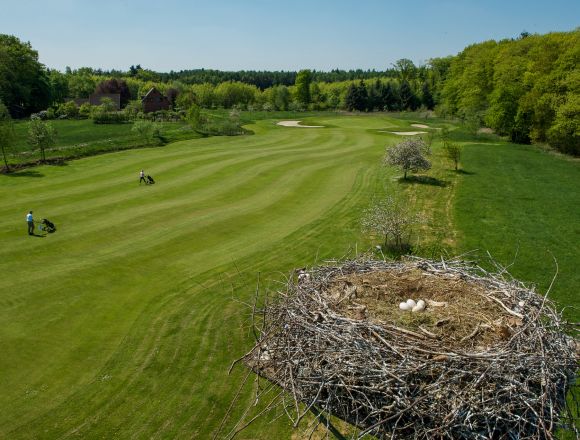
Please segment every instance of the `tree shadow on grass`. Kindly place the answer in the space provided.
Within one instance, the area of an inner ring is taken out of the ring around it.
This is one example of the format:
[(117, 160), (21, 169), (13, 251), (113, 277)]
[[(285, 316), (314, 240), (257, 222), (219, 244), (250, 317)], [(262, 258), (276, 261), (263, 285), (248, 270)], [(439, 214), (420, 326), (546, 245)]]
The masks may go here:
[(35, 170), (25, 170), (21, 171), (17, 171), (3, 174), (9, 177), (44, 177), (44, 174), (41, 173)]
[(407, 179), (403, 178), (402, 177), (398, 179), (399, 183), (406, 184), (419, 184), (435, 186), (442, 187), (446, 187), (449, 182), (432, 177), (428, 176), (408, 176)]
[(462, 170), (464, 169), (460, 169), (458, 170), (453, 170), (456, 174), (469, 175), (475, 175), (476, 173), (470, 171)]
[(68, 166), (68, 162), (62, 157), (55, 157), (53, 158), (49, 158), (42, 162), (39, 162), (39, 165), (63, 166)]

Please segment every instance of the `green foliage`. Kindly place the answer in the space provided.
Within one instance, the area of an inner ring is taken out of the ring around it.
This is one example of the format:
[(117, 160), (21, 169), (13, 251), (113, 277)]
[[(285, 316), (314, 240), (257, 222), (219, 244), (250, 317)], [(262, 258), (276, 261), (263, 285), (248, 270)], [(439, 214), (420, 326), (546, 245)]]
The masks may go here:
[(138, 116), (139, 114), (143, 112), (143, 105), (141, 100), (130, 100), (126, 106), (125, 105), (124, 111), (127, 116), (128, 120), (135, 120)]
[(422, 86), (421, 93), (422, 91), (422, 98), (421, 100), (423, 104), (427, 109), (432, 110), (434, 109), (435, 103), (434, 98), (431, 91), (431, 87), (430, 87), (428, 82), (424, 82)]
[(382, 92), (381, 99), (381, 104), (384, 110), (391, 111), (396, 111), (400, 109), (400, 100), (398, 90), (395, 86), (393, 82), (389, 81), (386, 84)]
[(245, 108), (255, 100), (255, 96), (258, 91), (256, 87), (239, 82), (225, 82), (220, 84), (214, 89), (215, 103), (216, 104), (225, 108), (232, 108), (235, 104)]
[(211, 108), (215, 107), (217, 103), (215, 93), (215, 88), (212, 84), (208, 83), (201, 84), (196, 84), (191, 86), (191, 90), (195, 98), (195, 103), (204, 108)]
[[(62, 103), (58, 105), (55, 111), (55, 117), (61, 117), (71, 119), (77, 118), (79, 115), (79, 109), (73, 101), (67, 101), (69, 102)], [(49, 116), (48, 119), (52, 119)]]
[(366, 87), (362, 79), (358, 85), (351, 83), (346, 93), (345, 98), (345, 105), (347, 110), (352, 111), (367, 111), (369, 104), (369, 99)]
[(457, 172), (462, 150), (462, 145), (457, 143), (446, 142), (443, 146), (446, 157), (454, 163), (455, 169)]
[(444, 144), (448, 142), (450, 139), (450, 131), (448, 127), (446, 125), (439, 130), (439, 136), (441, 140)]
[(555, 149), (571, 154), (579, 154), (574, 133), (574, 100), (569, 97), (580, 94), (580, 74), (577, 67), (580, 63), (580, 29), (571, 32), (540, 35), (531, 35), (515, 40), (491, 41), (470, 46), (452, 60), (446, 75), (438, 109), (442, 113), (452, 114), (467, 120), (475, 116), (481, 119), (498, 134), (509, 138), (514, 143), (549, 142)]
[(83, 73), (76, 74), (72, 75), (73, 74), (68, 75), (68, 89), (71, 97), (76, 98), (88, 98), (90, 94), (94, 92), (96, 85), (96, 81), (93, 77), (88, 74), (83, 72)]
[[(61, 160), (90, 156), (107, 152), (118, 151), (139, 148), (145, 145), (141, 137), (132, 132), (132, 124), (94, 124), (91, 119), (57, 119), (51, 122), (58, 134), (54, 148), (46, 150), (46, 160), (57, 158)], [(28, 121), (14, 121), (15, 140), (8, 152), (8, 161), (11, 166), (31, 165), (32, 160), (31, 149), (27, 141), (28, 137)], [(176, 122), (158, 122), (161, 128), (163, 144), (171, 142), (201, 137), (198, 133), (192, 130), (180, 120)]]
[(399, 77), (402, 82), (408, 82), (414, 80), (416, 76), (417, 72), (417, 68), (411, 60), (407, 59), (398, 59), (394, 65)]
[(40, 149), (41, 161), (46, 162), (46, 156), (45, 149), (55, 144), (56, 140), (56, 131), (50, 123), (44, 122), (39, 119), (34, 118), (29, 122), (28, 139), (29, 145), (34, 149)]
[(90, 117), (91, 113), (91, 105), (88, 103), (83, 103), (79, 108), (79, 116), (83, 117), (81, 118), (86, 118)]
[(115, 111), (115, 105), (113, 101), (109, 98), (102, 98), (101, 101), (101, 105), (95, 106), (91, 109), (91, 117), (95, 124), (120, 124), (128, 122), (130, 119), (130, 114), (125, 112), (119, 111)]
[(464, 125), (468, 132), (473, 136), (477, 135), (478, 131), (482, 125), (481, 115), (477, 113), (473, 112), (466, 112), (464, 119)]
[(146, 145), (152, 144), (155, 139), (159, 140), (160, 136), (160, 128), (158, 124), (151, 121), (145, 120), (139, 120), (134, 122), (131, 131), (135, 133), (143, 140)]
[(23, 43), (15, 36), (0, 34), (0, 99), (8, 109), (13, 117), (22, 117), (47, 108), (50, 101), (50, 80), (48, 72), (38, 60), (38, 52), (32, 49), (30, 43)]
[(193, 104), (197, 105), (197, 99), (195, 93), (191, 90), (182, 91), (176, 99), (176, 105), (181, 109), (189, 109)]
[(567, 154), (580, 155), (580, 95), (576, 94), (569, 94), (565, 102), (561, 105), (558, 108), (554, 122), (548, 133), (549, 143), (559, 150)]
[(189, 108), (186, 115), (186, 120), (193, 130), (200, 130), (203, 125), (205, 120), (202, 115), (200, 107), (194, 103), (192, 103)]
[(303, 105), (307, 106), (311, 102), (310, 87), (312, 80), (312, 72), (307, 69), (298, 72), (296, 76), (296, 83), (295, 81), (296, 90), (295, 94), (297, 102)]
[(407, 80), (403, 79), (400, 84), (399, 92), (400, 106), (401, 110), (409, 110), (413, 111), (419, 108), (420, 103), (410, 84)]
[(227, 114), (209, 112), (202, 115), (202, 122), (200, 127), (195, 131), (207, 136), (234, 136), (241, 135), (245, 133), (240, 124), (240, 113), (235, 108)]
[(281, 85), (268, 89), (268, 101), (271, 105), (273, 110), (284, 111), (288, 110), (291, 99), (290, 91), (289, 91), (288, 87)]
[(8, 163), (7, 156), (9, 150), (12, 146), (15, 139), (15, 135), (13, 123), (11, 116), (6, 106), (0, 100), (0, 149), (2, 153), (4, 164), (4, 170), (7, 172), (11, 171)]
[(66, 98), (70, 96), (69, 92), (68, 81), (67, 76), (62, 73), (54, 69), (49, 71), (49, 75), (51, 95), (51, 99), (52, 103), (59, 103), (64, 102)]

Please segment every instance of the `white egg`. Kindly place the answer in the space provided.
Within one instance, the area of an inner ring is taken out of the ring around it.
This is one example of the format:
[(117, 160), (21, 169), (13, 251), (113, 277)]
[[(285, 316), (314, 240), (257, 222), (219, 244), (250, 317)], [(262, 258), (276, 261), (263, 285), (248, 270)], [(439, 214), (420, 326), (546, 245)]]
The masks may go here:
[(399, 308), (404, 311), (408, 311), (412, 309), (412, 307), (406, 302), (402, 302), (399, 304)]
[(424, 310), (425, 308), (425, 304), (423, 301), (419, 301), (416, 306), (412, 308), (412, 312), (420, 312)]
[(405, 302), (412, 308), (416, 306), (416, 302), (412, 299), (409, 299)]

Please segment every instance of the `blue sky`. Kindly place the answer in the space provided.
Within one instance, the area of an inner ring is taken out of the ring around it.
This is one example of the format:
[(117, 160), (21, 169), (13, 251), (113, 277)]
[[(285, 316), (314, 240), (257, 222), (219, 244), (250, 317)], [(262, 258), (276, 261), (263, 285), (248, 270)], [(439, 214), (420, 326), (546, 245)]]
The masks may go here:
[(524, 30), (533, 33), (573, 30), (580, 25), (580, 1), (556, 0), (482, 0), (418, 0), (414, 1), (366, 0), (294, 0), (285, 2), (270, 0), (155, 0), (0, 0), (0, 33), (10, 34), (30, 43), (39, 53), (40, 61), (49, 67), (64, 70), (65, 66), (76, 68), (84, 66), (127, 70), (129, 66), (138, 64), (157, 71), (166, 71), (193, 68), (212, 68), (224, 70), (295, 70), (306, 68), (319, 70), (342, 69), (386, 69), (399, 58), (409, 58), (419, 65), (432, 57), (455, 55), (467, 45), (487, 40), (516, 37)]

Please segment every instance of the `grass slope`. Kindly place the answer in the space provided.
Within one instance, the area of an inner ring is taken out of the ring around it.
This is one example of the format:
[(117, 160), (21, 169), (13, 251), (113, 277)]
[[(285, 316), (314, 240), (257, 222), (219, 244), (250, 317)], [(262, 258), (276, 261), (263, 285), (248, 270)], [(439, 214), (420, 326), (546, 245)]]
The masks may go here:
[[(136, 134), (131, 131), (133, 124), (129, 123), (121, 124), (94, 124), (92, 120), (86, 119), (84, 120), (54, 120), (48, 121), (55, 129), (57, 134), (55, 145), (45, 150), (47, 159), (60, 158), (83, 157), (108, 152), (141, 147), (145, 146), (145, 141)], [(16, 137), (13, 147), (8, 150), (8, 161), (10, 165), (33, 162), (41, 159), (39, 150), (32, 150), (28, 143), (29, 121), (19, 121), (14, 124)], [(164, 122), (159, 124), (161, 133), (167, 143), (187, 139), (199, 138), (201, 136), (194, 132), (183, 122)]]
[(513, 264), (509, 270), (514, 276), (537, 285), (540, 292), (546, 292), (556, 272), (555, 258), (558, 265), (558, 274), (551, 295), (558, 300), (561, 306), (572, 306), (577, 308), (566, 310), (566, 316), (577, 321), (580, 317), (578, 289), (580, 285), (580, 273), (577, 266), (580, 260), (580, 164), (578, 160), (552, 154), (535, 147), (506, 144), (485, 144), (467, 143), (462, 161), (467, 173), (462, 175), (458, 188), (455, 209), (456, 225), (461, 235), (461, 250), (488, 250), (492, 257), (504, 265)]
[[(251, 340), (247, 310), (237, 299), (246, 300), (252, 296), (259, 271), (263, 280), (278, 279), (291, 269), (329, 257), (340, 257), (357, 245), (364, 250), (371, 243), (360, 236), (360, 211), (376, 193), (402, 190), (431, 219), (421, 245), (444, 240), (450, 248), (468, 241), (477, 230), (474, 219), (458, 218), (463, 234), (454, 236), (453, 202), (469, 179), (484, 176), (484, 171), (464, 177), (450, 171), (436, 143), (432, 176), (446, 184), (398, 183), (398, 172), (379, 168), (385, 144), (402, 140), (382, 130), (407, 130), (411, 121), (378, 116), (318, 116), (310, 122), (329, 126), (323, 129), (278, 128), (272, 120), (262, 120), (251, 126), (255, 136), (197, 139), (168, 145), (162, 148), (126, 151), (69, 162), (67, 166), (34, 168), (0, 178), (0, 325), (0, 438), (212, 438), (237, 390), (242, 369), (227, 377), (228, 365), (247, 350)], [(283, 417), (276, 423), (260, 420), (239, 438), (288, 438), (292, 430)], [(38, 219), (44, 215), (56, 223), (58, 232), (44, 238), (26, 236), (24, 215), (31, 208)], [(253, 399), (251, 384), (247, 386), (230, 420), (234, 420)], [(152, 186), (138, 186), (138, 172), (142, 167), (159, 182)], [(474, 168), (480, 150), (469, 148), (465, 158), (466, 168)], [(578, 168), (561, 170), (569, 175)]]

